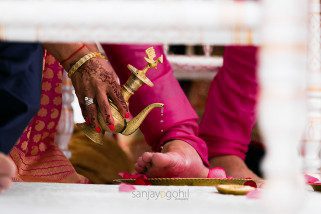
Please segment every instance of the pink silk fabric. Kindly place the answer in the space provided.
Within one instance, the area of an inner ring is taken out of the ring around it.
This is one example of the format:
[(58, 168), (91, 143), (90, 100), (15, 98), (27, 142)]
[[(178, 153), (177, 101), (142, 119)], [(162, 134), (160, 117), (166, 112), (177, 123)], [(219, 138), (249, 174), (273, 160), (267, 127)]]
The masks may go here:
[(200, 126), (200, 137), (206, 141), (209, 153), (209, 158), (225, 155), (236, 155), (244, 159), (250, 142), (251, 132), (255, 122), (256, 110), (256, 104), (258, 92), (258, 87), (256, 74), (257, 62), (257, 48), (253, 46), (226, 46), (224, 53), (224, 60), (223, 65), (212, 82), (209, 92), (205, 111)]
[(36, 115), (35, 115), (10, 153), (10, 155), (17, 167), (17, 173), (14, 179), (16, 181), (41, 182), (79, 183), (89, 183), (88, 179), (78, 174), (72, 165), (55, 143), (58, 122), (61, 114), (62, 100), (62, 75), (63, 69), (55, 58), (49, 54), (45, 54), (44, 59), (41, 100), (40, 109)]
[[(207, 101), (206, 110), (199, 129), (198, 123), (198, 117), (193, 109), (174, 76), (169, 61), (164, 56), (164, 63), (159, 65), (157, 70), (153, 69), (148, 72), (147, 76), (154, 82), (155, 86), (151, 88), (145, 85), (140, 88), (130, 100), (130, 111), (135, 115), (148, 105), (154, 102), (161, 102), (165, 104), (163, 118), (160, 117), (160, 110), (153, 110), (143, 123), (141, 129), (149, 145), (151, 145), (154, 151), (160, 151), (162, 145), (171, 140), (176, 139), (182, 140), (193, 146), (200, 156), (205, 164), (208, 165), (208, 156), (211, 158), (216, 156), (225, 155), (236, 155), (244, 159), (250, 140), (250, 134), (255, 121), (255, 112), (256, 100), (258, 88), (256, 80), (256, 69), (257, 63), (256, 56), (257, 48), (250, 46), (230, 46), (225, 48), (224, 57), (224, 63), (218, 74), (212, 82)], [(157, 56), (164, 54), (164, 52), (161, 45), (102, 45), (112, 65), (120, 78), (122, 85), (128, 78), (131, 72), (126, 68), (127, 64), (131, 64), (139, 69), (143, 68), (146, 64), (144, 58), (146, 49), (151, 46), (155, 48)], [(165, 121), (162, 123), (158, 122), (161, 120)]]

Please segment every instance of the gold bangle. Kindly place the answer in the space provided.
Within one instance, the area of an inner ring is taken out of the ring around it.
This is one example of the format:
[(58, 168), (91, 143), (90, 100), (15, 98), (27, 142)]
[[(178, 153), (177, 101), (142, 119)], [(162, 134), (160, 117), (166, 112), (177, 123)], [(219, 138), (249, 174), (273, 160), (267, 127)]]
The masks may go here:
[(87, 54), (81, 58), (72, 66), (68, 72), (68, 76), (70, 79), (72, 75), (85, 63), (89, 60), (93, 58), (97, 57), (101, 58), (106, 59), (106, 57), (100, 53), (98, 52), (92, 52)]

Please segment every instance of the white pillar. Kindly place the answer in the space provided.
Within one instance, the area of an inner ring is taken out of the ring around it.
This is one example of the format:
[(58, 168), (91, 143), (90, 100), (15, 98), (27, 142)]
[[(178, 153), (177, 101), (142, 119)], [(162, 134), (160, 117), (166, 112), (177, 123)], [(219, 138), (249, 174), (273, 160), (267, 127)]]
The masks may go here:
[(267, 156), (264, 162), (264, 171), (267, 178), (267, 183), (264, 190), (263, 201), (266, 206), (266, 210), (270, 213), (296, 213), (302, 201), (304, 184), (301, 174), (298, 148), (304, 128), (305, 122), (305, 86), (306, 64), (306, 49), (307, 43), (306, 39), (307, 23), (307, 0), (263, 0), (262, 41), (262, 45), (260, 53), (260, 71), (259, 76), (261, 89), (259, 111), (259, 123), (263, 133), (263, 138), (267, 145)]
[(57, 130), (55, 141), (68, 159), (69, 158), (71, 157), (71, 153), (68, 149), (68, 145), (72, 135), (74, 128), (74, 117), (73, 112), (72, 103), (74, 99), (73, 91), (73, 87), (71, 81), (67, 75), (68, 74), (64, 71), (63, 70), (62, 95), (62, 107), (61, 114), (58, 125)]
[(320, 38), (321, 34), (320, 27), (320, 5), (319, 0), (310, 0), (309, 9), (309, 18), (308, 16), (309, 24), (308, 63), (307, 100), (307, 114), (308, 112), (307, 119), (308, 119), (304, 137), (304, 141), (302, 141), (302, 146), (301, 151), (304, 163), (304, 172), (310, 175), (317, 177), (321, 179), (320, 173), (321, 161), (320, 155), (321, 147), (321, 75), (320, 58), (321, 53)]

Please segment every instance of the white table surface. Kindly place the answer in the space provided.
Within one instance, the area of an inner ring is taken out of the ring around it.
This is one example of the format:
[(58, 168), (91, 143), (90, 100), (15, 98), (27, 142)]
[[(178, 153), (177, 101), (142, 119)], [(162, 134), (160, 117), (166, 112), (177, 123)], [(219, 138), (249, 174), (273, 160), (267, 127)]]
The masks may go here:
[[(183, 187), (173, 186), (169, 187), (157, 186), (136, 186), (137, 191), (150, 191), (162, 191), (166, 193), (168, 191), (189, 191), (189, 195), (188, 200), (174, 200), (176, 199), (167, 200), (166, 197), (156, 199), (138, 198), (134, 198), (134, 193), (130, 192), (119, 192), (117, 185), (94, 185), (72, 184), (34, 183), (15, 183), (12, 188), (4, 193), (0, 194), (0, 214), (10, 214), (58, 214), (73, 213), (77, 214), (110, 213), (126, 213), (130, 214), (137, 213), (155, 214), (160, 213), (199, 213), (197, 214), (210, 213), (214, 214), (221, 213), (262, 213), (262, 201), (257, 199), (249, 199), (243, 196), (222, 195), (217, 193), (215, 187)], [(303, 213), (321, 213), (321, 194), (310, 191), (306, 195), (308, 197), (304, 205)], [(134, 192), (138, 196), (138, 192)]]

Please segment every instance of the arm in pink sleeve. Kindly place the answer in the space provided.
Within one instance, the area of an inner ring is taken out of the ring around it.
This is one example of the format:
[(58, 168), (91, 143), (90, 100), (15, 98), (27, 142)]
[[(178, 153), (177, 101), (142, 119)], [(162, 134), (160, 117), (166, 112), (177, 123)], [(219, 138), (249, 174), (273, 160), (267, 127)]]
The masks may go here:
[[(208, 164), (207, 149), (205, 142), (197, 136), (198, 132), (198, 117), (192, 108), (189, 102), (181, 88), (178, 82), (173, 75), (172, 68), (164, 55), (164, 62), (158, 65), (158, 69), (151, 69), (147, 74), (148, 78), (154, 83), (154, 87), (143, 85), (133, 96), (129, 101), (129, 107), (132, 114), (136, 115), (149, 104), (157, 102), (165, 103), (162, 118), (160, 109), (155, 109), (150, 113), (142, 124), (141, 129), (148, 144), (151, 145), (154, 151), (160, 151), (162, 146), (167, 142), (171, 140), (182, 140), (194, 147), (206, 165)], [(130, 71), (126, 68), (128, 63), (140, 69), (146, 66), (145, 55), (145, 51), (148, 47), (153, 46), (158, 56), (165, 53), (161, 45), (102, 45), (112, 65), (120, 79), (123, 85), (130, 75)]]
[(222, 67), (213, 81), (211, 85), (204, 115), (200, 127), (200, 136), (207, 144), (210, 158), (223, 155), (236, 155), (244, 160), (250, 140), (251, 131), (255, 122), (255, 111), (258, 88), (256, 77), (257, 60), (256, 58), (257, 48), (252, 46), (230, 46), (225, 48), (224, 55), (224, 62)]

